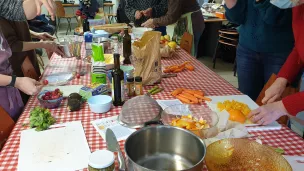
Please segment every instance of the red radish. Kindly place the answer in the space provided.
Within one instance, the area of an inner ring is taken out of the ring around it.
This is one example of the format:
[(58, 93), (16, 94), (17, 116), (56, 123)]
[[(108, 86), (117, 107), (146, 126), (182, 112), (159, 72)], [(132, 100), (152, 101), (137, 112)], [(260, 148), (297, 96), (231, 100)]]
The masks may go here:
[(80, 78), (80, 74), (78, 72), (76, 75), (77, 80), (78, 79)]
[(57, 87), (55, 90), (55, 92), (59, 92), (60, 91)]
[(49, 84), (48, 83), (48, 80), (44, 80), (43, 83), (45, 85)]
[(46, 91), (45, 96), (50, 96), (51, 94), (51, 92), (47, 92)]

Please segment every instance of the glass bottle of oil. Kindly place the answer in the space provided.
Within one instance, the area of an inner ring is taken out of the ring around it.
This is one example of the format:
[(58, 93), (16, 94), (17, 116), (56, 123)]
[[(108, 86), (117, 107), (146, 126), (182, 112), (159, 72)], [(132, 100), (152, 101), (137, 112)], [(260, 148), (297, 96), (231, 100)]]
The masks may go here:
[(112, 71), (112, 91), (113, 105), (116, 106), (122, 106), (124, 102), (125, 98), (124, 97), (124, 73), (120, 68), (120, 54), (115, 53), (114, 56), (114, 68)]

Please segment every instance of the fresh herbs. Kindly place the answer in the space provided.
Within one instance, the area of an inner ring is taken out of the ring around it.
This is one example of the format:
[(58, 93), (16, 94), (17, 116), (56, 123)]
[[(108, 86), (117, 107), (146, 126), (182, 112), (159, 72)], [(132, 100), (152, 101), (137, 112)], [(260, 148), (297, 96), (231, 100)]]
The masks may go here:
[(55, 118), (52, 116), (49, 109), (47, 109), (39, 107), (35, 107), (30, 113), (30, 127), (32, 128), (36, 128), (36, 131), (42, 131), (47, 129), (53, 124), (56, 122)]

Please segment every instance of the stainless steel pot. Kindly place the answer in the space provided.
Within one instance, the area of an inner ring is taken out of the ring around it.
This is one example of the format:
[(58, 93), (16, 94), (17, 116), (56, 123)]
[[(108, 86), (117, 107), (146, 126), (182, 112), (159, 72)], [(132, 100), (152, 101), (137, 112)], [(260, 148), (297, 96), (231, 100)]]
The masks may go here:
[(180, 128), (169, 126), (149, 126), (151, 127), (146, 127), (134, 133), (126, 140), (125, 145), (125, 150), (129, 171), (151, 171), (155, 170), (160, 171), (164, 170), (175, 171), (185, 170), (190, 171), (200, 171), (203, 166), (203, 162), (206, 152), (206, 147), (203, 141), (197, 136), (191, 132)]

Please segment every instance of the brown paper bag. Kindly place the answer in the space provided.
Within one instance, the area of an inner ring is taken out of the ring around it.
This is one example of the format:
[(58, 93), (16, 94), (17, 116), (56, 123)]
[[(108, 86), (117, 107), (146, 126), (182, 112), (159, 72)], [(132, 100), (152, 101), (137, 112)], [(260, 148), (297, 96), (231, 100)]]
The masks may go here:
[(133, 54), (132, 58), (132, 62), (135, 69), (134, 74), (135, 78), (137, 76), (141, 76), (143, 79), (143, 85), (152, 85), (156, 83), (160, 83), (162, 76), (161, 78), (162, 73), (161, 68), (160, 44), (159, 42), (160, 42), (161, 33), (156, 31), (146, 31), (142, 37), (139, 41), (135, 41), (132, 45)]

